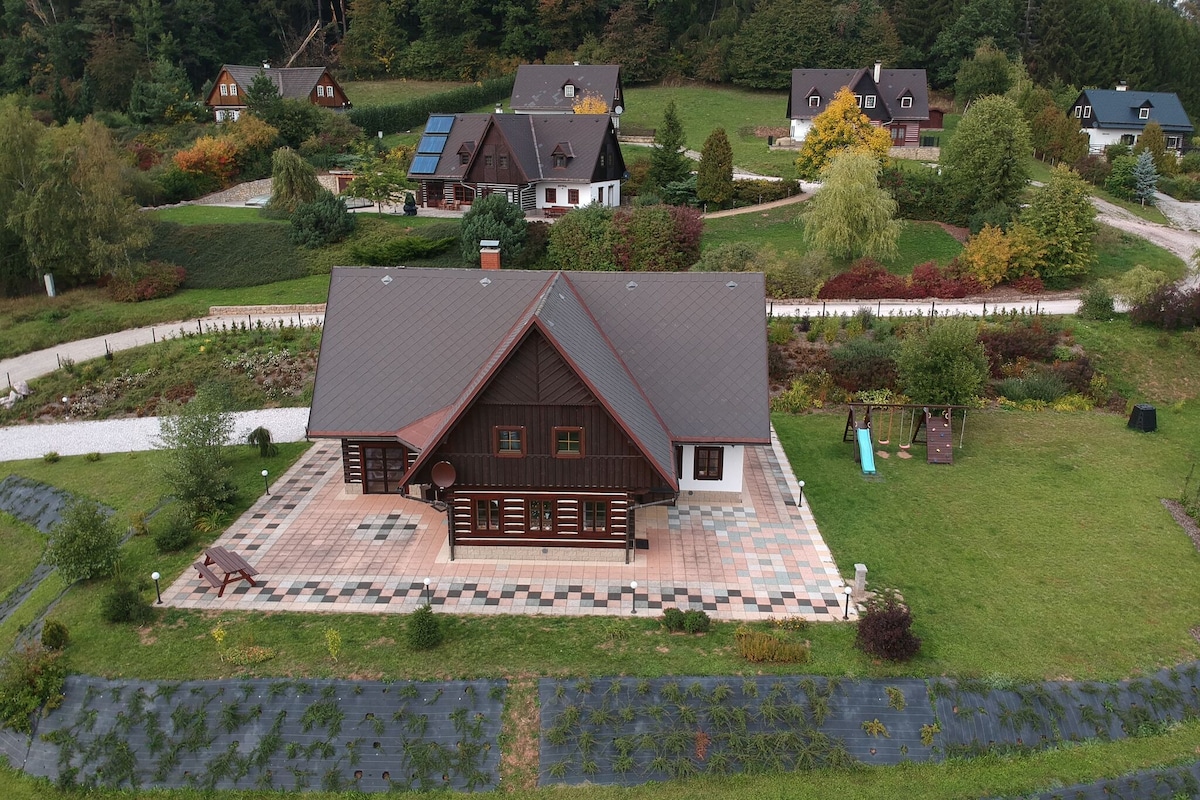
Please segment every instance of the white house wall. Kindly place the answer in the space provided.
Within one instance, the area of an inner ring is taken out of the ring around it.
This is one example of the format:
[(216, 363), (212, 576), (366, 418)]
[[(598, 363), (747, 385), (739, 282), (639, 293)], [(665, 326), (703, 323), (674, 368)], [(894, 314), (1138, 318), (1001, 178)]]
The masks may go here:
[[(572, 184), (548, 182), (541, 182), (536, 184), (536, 209), (551, 207), (561, 208), (566, 207), (580, 208), (599, 201), (599, 191), (602, 187), (604, 191), (604, 198), (603, 205), (612, 207), (620, 206), (620, 181), (607, 181), (598, 183), (586, 184)], [(552, 203), (547, 203), (545, 197), (545, 189), (554, 189), (556, 193), (556, 201)], [(575, 203), (568, 202), (568, 190), (579, 190), (579, 201)]]
[(1132, 135), (1136, 138), (1140, 131), (1126, 130), (1108, 130), (1096, 128), (1085, 128), (1081, 130), (1089, 136), (1089, 149), (1093, 152), (1099, 152), (1111, 145), (1120, 144), (1123, 135)]
[(695, 491), (730, 492), (741, 492), (743, 484), (743, 462), (745, 445), (722, 445), (723, 451), (722, 480), (694, 480), (695, 468), (695, 445), (683, 445), (681, 472), (679, 479), (680, 492)]
[(813, 126), (813, 119), (791, 119), (791, 138), (796, 141), (801, 141), (806, 137), (808, 132)]

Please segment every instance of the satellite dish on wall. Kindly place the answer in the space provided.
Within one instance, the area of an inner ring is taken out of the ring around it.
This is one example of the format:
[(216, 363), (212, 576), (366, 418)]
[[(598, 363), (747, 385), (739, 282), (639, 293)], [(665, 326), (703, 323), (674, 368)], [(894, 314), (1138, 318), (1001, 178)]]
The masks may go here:
[(456, 479), (456, 471), (453, 465), (446, 461), (442, 461), (433, 465), (431, 472), (431, 477), (434, 484), (441, 489), (446, 489), (453, 485)]
[(613, 111), (618, 116), (622, 114), (624, 110), (622, 106), (618, 104), (614, 107)]

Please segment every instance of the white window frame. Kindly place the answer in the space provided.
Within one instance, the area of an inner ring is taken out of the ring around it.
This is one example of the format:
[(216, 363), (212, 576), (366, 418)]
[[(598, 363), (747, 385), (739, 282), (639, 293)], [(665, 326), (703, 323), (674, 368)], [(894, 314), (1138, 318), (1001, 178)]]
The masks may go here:
[(863, 96), (859, 94), (855, 94), (856, 103), (857, 107), (861, 109), (863, 106)]
[(322, 85), (318, 84), (316, 87), (316, 96), (320, 98), (325, 96), (324, 89), (326, 88)]
[(1074, 115), (1077, 119), (1082, 118), (1082, 105), (1076, 105), (1074, 108)]
[(225, 84), (220, 84), (220, 94), (223, 96), (228, 96), (228, 86)]
[(874, 109), (876, 106), (876, 95), (868, 95), (865, 99), (865, 107), (868, 109)]
[(575, 87), (571, 84), (567, 83), (564, 87), (564, 97), (569, 98), (573, 98), (575, 95)]
[(816, 108), (820, 106), (821, 102), (821, 97), (815, 94), (808, 97), (809, 107), (812, 108)]
[(1092, 114), (1092, 107), (1089, 105), (1085, 105), (1083, 108), (1083, 118), (1087, 119), (1091, 118)]
[(238, 96), (237, 86), (236, 82), (229, 84), (229, 90), (230, 96)]
[(1150, 109), (1146, 107), (1141, 107), (1143, 108), (1139, 108), (1139, 120), (1148, 120), (1150, 115)]
[(901, 108), (912, 108), (913, 98), (907, 96), (901, 98), (900, 103)]
[(1182, 144), (1182, 137), (1169, 135), (1166, 138), (1166, 146), (1170, 149), (1179, 149)]

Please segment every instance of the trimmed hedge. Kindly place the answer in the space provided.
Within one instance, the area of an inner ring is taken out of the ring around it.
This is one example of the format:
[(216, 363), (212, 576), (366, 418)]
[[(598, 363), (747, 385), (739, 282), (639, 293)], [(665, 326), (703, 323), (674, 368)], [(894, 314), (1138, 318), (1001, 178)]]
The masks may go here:
[(424, 125), (431, 113), (465, 113), (486, 104), (493, 103), (507, 99), (512, 93), (515, 75), (510, 75), (481, 82), (444, 92), (417, 98), (401, 103), (353, 108), (348, 113), (350, 121), (371, 135), (378, 131), (383, 131), (385, 135), (413, 129)]
[(148, 259), (189, 266), (182, 287), (187, 288), (233, 288), (266, 284), (303, 277), (308, 274), (306, 256), (290, 240), (290, 226), (268, 223), (185, 225), (168, 222), (155, 222), (153, 228), (153, 237), (146, 253)]

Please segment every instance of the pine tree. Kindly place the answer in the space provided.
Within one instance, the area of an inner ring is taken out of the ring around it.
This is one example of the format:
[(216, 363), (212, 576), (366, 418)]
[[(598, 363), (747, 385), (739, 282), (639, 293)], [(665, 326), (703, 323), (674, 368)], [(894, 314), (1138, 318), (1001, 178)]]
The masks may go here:
[(700, 201), (718, 206), (722, 206), (731, 200), (733, 195), (732, 150), (724, 128), (717, 128), (709, 136), (703, 145), (698, 171), (696, 193)]
[(1135, 198), (1144, 206), (1148, 203), (1154, 205), (1154, 197), (1159, 177), (1152, 154), (1149, 150), (1144, 150), (1139, 153), (1138, 158), (1133, 170)]
[(655, 130), (654, 145), (651, 155), (651, 166), (648, 178), (650, 183), (658, 187), (687, 178), (691, 170), (691, 161), (683, 152), (685, 144), (685, 137), (682, 125), (678, 117), (674, 101), (670, 101), (665, 109), (662, 124)]
[(815, 180), (837, 155), (847, 150), (867, 150), (882, 164), (892, 143), (888, 131), (872, 123), (859, 109), (855, 96), (844, 86), (837, 93), (823, 112), (814, 119), (812, 127), (807, 133), (796, 161), (797, 170), (802, 179)]

